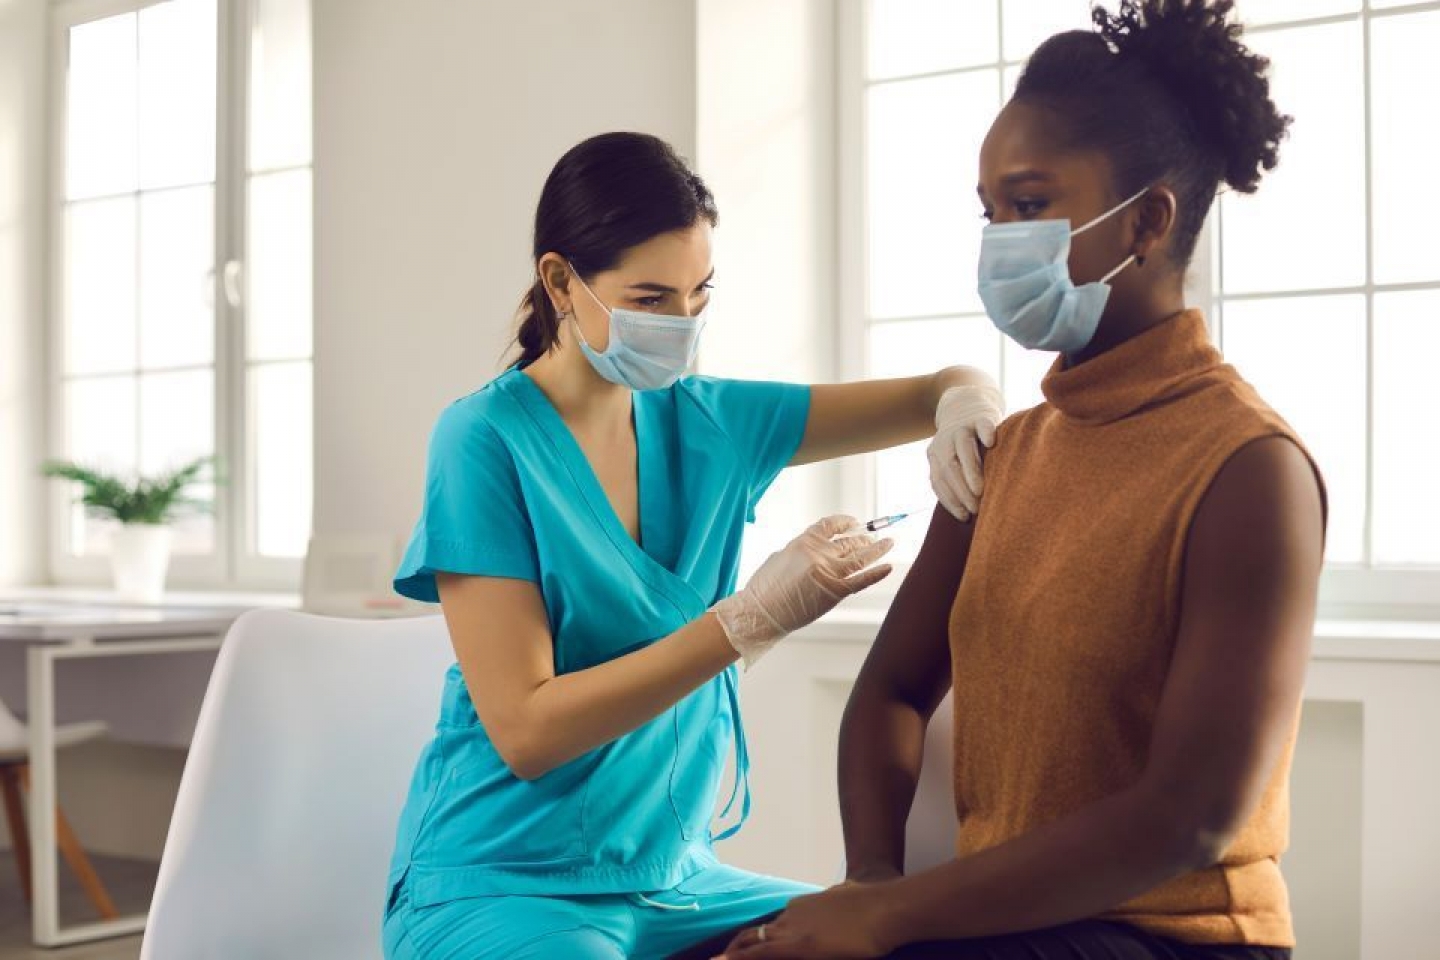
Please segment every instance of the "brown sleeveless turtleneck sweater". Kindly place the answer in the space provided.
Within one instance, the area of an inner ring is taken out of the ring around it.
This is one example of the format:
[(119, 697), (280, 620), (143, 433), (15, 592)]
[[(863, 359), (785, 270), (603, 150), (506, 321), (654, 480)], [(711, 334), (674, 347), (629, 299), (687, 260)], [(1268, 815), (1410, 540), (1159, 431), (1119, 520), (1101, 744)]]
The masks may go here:
[[(1099, 357), (1066, 370), (1060, 360), (1042, 383), (1047, 402), (1006, 420), (986, 464), (986, 495), (950, 624), (955, 700), (955, 789), (961, 857), (993, 847), (1132, 785), (1141, 774), (1178, 631), (1183, 560), (1188, 531), (1202, 497), (1224, 463), (1244, 445), (1265, 437), (1295, 435), (1211, 345), (1201, 314), (1188, 310)], [(1288, 782), (1293, 736), (1260, 805), (1217, 865), (1173, 880), (1104, 916), (1166, 936), (1193, 943), (1292, 946), (1293, 934), (1286, 889), (1278, 864), (1288, 838)]]

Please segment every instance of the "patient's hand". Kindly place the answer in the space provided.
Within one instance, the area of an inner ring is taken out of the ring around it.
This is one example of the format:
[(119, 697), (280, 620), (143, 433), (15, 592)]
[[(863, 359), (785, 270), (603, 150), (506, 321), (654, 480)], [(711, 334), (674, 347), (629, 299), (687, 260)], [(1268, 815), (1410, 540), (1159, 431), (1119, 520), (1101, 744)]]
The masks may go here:
[(733, 940), (722, 956), (727, 960), (769, 960), (774, 957), (789, 960), (863, 960), (884, 956), (902, 944), (889, 932), (889, 882), (874, 883), (851, 880), (819, 894), (796, 899), (775, 921), (744, 931)]

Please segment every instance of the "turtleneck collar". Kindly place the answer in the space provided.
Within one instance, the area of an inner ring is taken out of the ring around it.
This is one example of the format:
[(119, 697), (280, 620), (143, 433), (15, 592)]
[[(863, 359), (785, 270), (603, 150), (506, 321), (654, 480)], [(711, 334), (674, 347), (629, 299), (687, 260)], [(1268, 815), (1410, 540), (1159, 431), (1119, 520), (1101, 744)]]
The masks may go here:
[(1215, 368), (1223, 361), (1211, 341), (1201, 312), (1187, 308), (1141, 334), (1096, 357), (1073, 367), (1065, 367), (1065, 357), (1060, 355), (1042, 383), (1043, 393), (1052, 406), (1068, 418), (1086, 424), (1100, 425), (1123, 419), (1177, 392), (1188, 381)]

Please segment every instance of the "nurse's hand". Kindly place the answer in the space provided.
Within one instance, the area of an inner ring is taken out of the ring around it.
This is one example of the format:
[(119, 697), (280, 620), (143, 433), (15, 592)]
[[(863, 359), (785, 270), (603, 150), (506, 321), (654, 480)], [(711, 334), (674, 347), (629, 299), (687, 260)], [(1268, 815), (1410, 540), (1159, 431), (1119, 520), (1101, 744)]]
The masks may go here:
[(940, 501), (952, 515), (963, 522), (969, 520), (978, 510), (984, 486), (982, 448), (994, 445), (996, 430), (1004, 415), (1004, 397), (993, 383), (956, 386), (945, 391), (937, 405), (935, 419), (937, 430), (928, 450), (932, 488)]
[(830, 611), (842, 600), (879, 582), (892, 571), (890, 565), (872, 566), (894, 547), (892, 539), (878, 540), (865, 533), (835, 539), (839, 535), (863, 529), (859, 521), (849, 516), (831, 516), (817, 522), (765, 561), (742, 590), (711, 607), (732, 646), (740, 654), (748, 668), (781, 639)]

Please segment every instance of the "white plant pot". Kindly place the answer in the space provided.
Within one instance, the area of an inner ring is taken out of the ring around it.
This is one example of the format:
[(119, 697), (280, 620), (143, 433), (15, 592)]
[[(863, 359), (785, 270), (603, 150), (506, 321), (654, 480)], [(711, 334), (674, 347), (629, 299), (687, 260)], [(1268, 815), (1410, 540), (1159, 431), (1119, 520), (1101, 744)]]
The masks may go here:
[(166, 526), (147, 524), (123, 524), (115, 531), (111, 545), (111, 564), (117, 598), (126, 602), (154, 604), (162, 601), (171, 551), (172, 531)]

